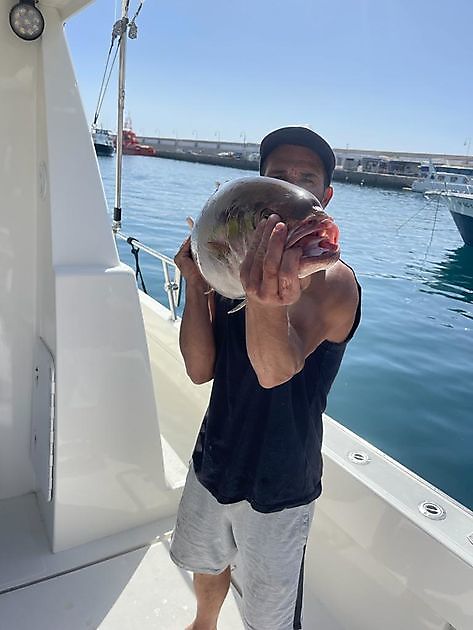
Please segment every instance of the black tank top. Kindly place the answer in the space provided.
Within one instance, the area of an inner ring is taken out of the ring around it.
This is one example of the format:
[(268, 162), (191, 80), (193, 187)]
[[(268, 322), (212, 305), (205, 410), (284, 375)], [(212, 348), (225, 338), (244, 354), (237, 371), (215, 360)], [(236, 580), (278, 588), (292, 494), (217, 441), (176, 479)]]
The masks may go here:
[(327, 396), (339, 368), (346, 346), (359, 324), (361, 313), (361, 288), (357, 282), (360, 297), (353, 327), (347, 339), (341, 343), (323, 341), (306, 360), (304, 368), (287, 382), (270, 389), (261, 388), (247, 354), (246, 345), (244, 308), (232, 314), (227, 313), (238, 303), (216, 294), (216, 312), (214, 328), (216, 344), (216, 358), (213, 387), (209, 404), (197, 440), (192, 459), (197, 478), (221, 504), (247, 500), (255, 510), (266, 513), (309, 503), (320, 495), (322, 471), (322, 414), (326, 408)]

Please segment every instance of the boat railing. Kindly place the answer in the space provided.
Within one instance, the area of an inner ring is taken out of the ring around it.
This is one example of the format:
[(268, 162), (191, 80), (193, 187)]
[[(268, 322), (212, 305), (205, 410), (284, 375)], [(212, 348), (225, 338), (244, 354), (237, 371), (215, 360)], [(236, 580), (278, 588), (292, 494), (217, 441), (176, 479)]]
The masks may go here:
[(180, 304), (182, 285), (182, 277), (180, 271), (172, 258), (144, 244), (134, 237), (127, 236), (117, 230), (115, 236), (127, 242), (131, 247), (131, 252), (135, 259), (135, 275), (136, 279), (141, 281), (143, 291), (147, 294), (139, 263), (139, 252), (142, 250), (154, 258), (161, 261), (164, 277), (164, 288), (166, 292), (172, 321), (177, 321), (177, 310)]

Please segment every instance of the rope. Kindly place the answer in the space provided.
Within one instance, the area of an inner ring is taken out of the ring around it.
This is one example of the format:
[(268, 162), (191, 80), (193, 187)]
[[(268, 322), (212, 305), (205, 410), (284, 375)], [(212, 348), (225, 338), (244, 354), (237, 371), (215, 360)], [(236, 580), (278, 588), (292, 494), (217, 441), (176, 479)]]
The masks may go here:
[(440, 201), (440, 194), (437, 198), (437, 204), (434, 217), (430, 238), (425, 254), (422, 265), (421, 272), (421, 273), (424, 272), (427, 258), (430, 248), (432, 244), (434, 234), (436, 225)]
[(135, 246), (133, 242), (134, 241), (133, 237), (128, 237), (127, 242), (131, 247), (131, 252), (135, 259), (135, 276), (137, 283), (141, 281), (141, 286), (144, 293), (148, 295), (145, 285), (139, 262), (139, 256), (140, 248)]

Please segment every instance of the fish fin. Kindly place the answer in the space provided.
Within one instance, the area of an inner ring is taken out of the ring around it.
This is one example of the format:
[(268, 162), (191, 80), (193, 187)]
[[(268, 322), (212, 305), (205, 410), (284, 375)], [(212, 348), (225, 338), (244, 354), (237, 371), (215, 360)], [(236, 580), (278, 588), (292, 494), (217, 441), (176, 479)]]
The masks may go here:
[(246, 298), (245, 298), (236, 306), (229, 311), (228, 312), (227, 314), (232, 314), (239, 311), (240, 310), (246, 306), (247, 302)]

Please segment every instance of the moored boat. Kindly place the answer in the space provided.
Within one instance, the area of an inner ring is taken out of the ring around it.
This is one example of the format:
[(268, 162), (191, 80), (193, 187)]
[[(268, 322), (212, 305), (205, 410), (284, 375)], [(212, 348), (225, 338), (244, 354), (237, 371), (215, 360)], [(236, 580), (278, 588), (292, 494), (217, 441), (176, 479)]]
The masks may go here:
[(115, 148), (113, 140), (109, 131), (101, 128), (102, 129), (92, 128), (92, 138), (94, 145), (95, 151), (98, 156), (114, 156)]
[(446, 171), (437, 171), (434, 166), (430, 162), (428, 172), (423, 176), (413, 181), (411, 187), (412, 191), (421, 193), (443, 191), (473, 193), (473, 180), (470, 175)]
[(152, 146), (144, 144), (139, 143), (136, 135), (131, 128), (125, 128), (123, 131), (123, 153), (127, 155), (156, 156), (156, 150)]
[(473, 193), (465, 193), (449, 192), (445, 194), (449, 204), (449, 209), (462, 238), (466, 245), (473, 246)]

